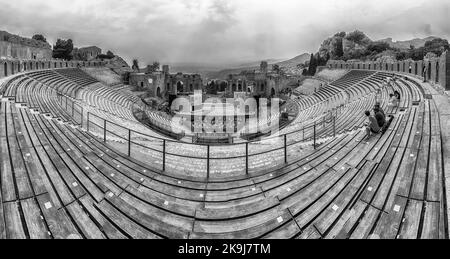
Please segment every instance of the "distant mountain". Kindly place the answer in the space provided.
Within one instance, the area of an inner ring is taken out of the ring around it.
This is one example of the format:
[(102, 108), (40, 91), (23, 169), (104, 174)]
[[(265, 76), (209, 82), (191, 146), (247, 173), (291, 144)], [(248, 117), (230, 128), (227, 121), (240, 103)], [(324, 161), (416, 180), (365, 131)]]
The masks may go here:
[(392, 48), (405, 49), (410, 49), (410, 46), (414, 46), (415, 48), (419, 48), (424, 46), (427, 41), (430, 41), (434, 39), (437, 39), (437, 37), (430, 36), (422, 39), (418, 38), (410, 40), (404, 41), (396, 41), (394, 42), (392, 38), (390, 38), (379, 40), (381, 42), (385, 42), (389, 44)]
[[(255, 67), (259, 67), (261, 61), (254, 61), (252, 62), (244, 63), (237, 66), (234, 68), (242, 68)], [(281, 62), (285, 59), (266, 59), (263, 61), (265, 61), (270, 65), (277, 64), (275, 63)]]
[(280, 67), (284, 69), (286, 73), (291, 74), (296, 74), (298, 75), (302, 73), (302, 69), (301, 71), (298, 67), (299, 64), (305, 64), (305, 62), (309, 61), (311, 56), (311, 54), (305, 53), (288, 60), (277, 63)]
[[(302, 71), (296, 66), (310, 60), (310, 54), (305, 53), (291, 59), (282, 61), (278, 59), (265, 60), (269, 63), (269, 68), (274, 65), (278, 65), (285, 70), (288, 74), (301, 74)], [(233, 74), (238, 74), (244, 71), (249, 71), (258, 70), (261, 62), (258, 62), (254, 62), (241, 66), (233, 67), (225, 69), (218, 71), (211, 71), (204, 73), (200, 73), (206, 77), (204, 78), (213, 79), (225, 79), (228, 75)]]

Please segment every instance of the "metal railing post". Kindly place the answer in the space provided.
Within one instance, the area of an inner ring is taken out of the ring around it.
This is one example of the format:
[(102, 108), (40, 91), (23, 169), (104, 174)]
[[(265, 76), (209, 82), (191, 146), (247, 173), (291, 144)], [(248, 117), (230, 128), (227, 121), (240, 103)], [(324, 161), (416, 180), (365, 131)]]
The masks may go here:
[(314, 122), (314, 134), (313, 138), (314, 136), (313, 145), (314, 149), (316, 149), (316, 122)]
[(285, 134), (284, 137), (284, 160), (286, 165), (288, 161), (287, 160), (287, 156), (288, 158), (287, 153), (287, 134)]
[(163, 140), (163, 171), (167, 170), (166, 169), (166, 140)]
[(90, 118), (90, 112), (88, 112), (87, 115), (87, 130), (89, 133), (90, 127), (89, 128), (90, 124), (89, 126)]
[(107, 122), (108, 121), (104, 120), (104, 142), (106, 142), (106, 137), (107, 133), (106, 132)]
[(333, 136), (336, 137), (336, 118), (334, 115), (333, 120)]
[(129, 128), (128, 133), (128, 157), (132, 156), (131, 155), (131, 131)]
[(82, 128), (83, 128), (84, 110), (82, 106), (80, 106), (81, 112), (80, 116), (81, 118), (81, 123), (80, 121), (81, 127)]
[(207, 145), (207, 179), (211, 178), (210, 177), (210, 145)]
[(246, 172), (247, 176), (249, 172), (249, 166), (248, 168), (249, 160), (249, 145), (247, 141), (246, 146)]

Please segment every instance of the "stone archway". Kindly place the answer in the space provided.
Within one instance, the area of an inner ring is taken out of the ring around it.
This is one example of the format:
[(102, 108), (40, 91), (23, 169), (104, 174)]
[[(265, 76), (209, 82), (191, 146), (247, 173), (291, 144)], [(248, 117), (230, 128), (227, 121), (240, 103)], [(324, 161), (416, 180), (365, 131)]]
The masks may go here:
[(436, 62), (436, 77), (435, 82), (438, 83), (439, 83), (439, 62)]
[(177, 92), (184, 92), (184, 85), (182, 81), (178, 81), (176, 84)]
[(162, 97), (161, 93), (161, 89), (162, 88), (158, 87), (156, 92), (156, 96), (160, 98)]
[(4, 75), (5, 77), (8, 76), (8, 66), (6, 62), (4, 64)]
[(219, 88), (220, 92), (225, 92), (228, 86), (228, 82), (222, 82), (219, 84)]
[(276, 93), (274, 88), (272, 88), (271, 91), (271, 95), (272, 97), (275, 96)]
[(429, 80), (431, 80), (431, 73), (432, 67), (431, 62), (428, 63), (427, 78)]

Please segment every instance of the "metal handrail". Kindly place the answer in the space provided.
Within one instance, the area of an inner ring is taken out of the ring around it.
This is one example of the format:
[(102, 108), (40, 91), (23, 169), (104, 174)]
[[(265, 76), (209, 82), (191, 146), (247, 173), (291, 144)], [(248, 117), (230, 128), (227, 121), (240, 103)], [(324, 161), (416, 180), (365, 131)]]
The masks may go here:
[[(336, 137), (336, 124), (337, 114), (327, 113), (314, 120), (311, 125), (307, 125), (301, 128), (278, 136), (271, 136), (262, 140), (250, 141), (243, 143), (235, 143), (222, 145), (228, 147), (240, 147), (240, 151), (246, 154), (240, 155), (221, 157), (216, 157), (212, 156), (211, 147), (217, 147), (217, 145), (203, 144), (197, 144), (178, 141), (153, 136), (130, 129), (101, 117), (87, 110), (86, 115), (86, 129), (88, 133), (92, 133), (96, 132), (91, 126), (97, 127), (100, 135), (103, 133), (103, 140), (106, 144), (109, 135), (122, 141), (128, 146), (127, 154), (130, 158), (133, 146), (139, 147), (149, 151), (158, 153), (162, 155), (163, 172), (166, 168), (166, 157), (171, 156), (190, 159), (203, 160), (207, 163), (207, 171), (208, 177), (210, 172), (210, 161), (245, 159), (246, 166), (245, 170), (248, 174), (249, 168), (249, 158), (263, 155), (284, 150), (284, 160), (286, 164), (288, 160), (288, 147), (309, 141), (313, 141), (313, 147), (316, 148), (317, 140), (321, 133), (326, 132), (327, 128), (326, 125), (332, 124), (334, 135)], [(84, 128), (83, 116), (85, 111), (77, 102), (62, 94), (58, 94), (61, 106), (65, 108), (68, 113), (73, 115), (76, 114), (81, 115), (81, 119), (80, 126)], [(190, 145), (204, 149), (201, 156), (177, 154), (167, 150), (167, 145), (173, 143), (178, 143), (184, 145)], [(253, 154), (249, 148), (252, 145), (259, 145), (263, 141), (268, 141), (275, 140), (279, 141), (280, 146), (266, 150), (259, 150)], [(133, 136), (145, 138), (149, 141), (160, 141), (157, 145), (161, 145), (162, 150), (140, 143), (132, 138)], [(303, 133), (303, 139), (292, 138), (288, 144), (288, 139), (291, 135)], [(118, 130), (123, 130), (124, 134), (122, 136), (117, 133)], [(343, 108), (345, 106), (341, 106), (335, 110)], [(117, 129), (110, 129), (115, 127)]]

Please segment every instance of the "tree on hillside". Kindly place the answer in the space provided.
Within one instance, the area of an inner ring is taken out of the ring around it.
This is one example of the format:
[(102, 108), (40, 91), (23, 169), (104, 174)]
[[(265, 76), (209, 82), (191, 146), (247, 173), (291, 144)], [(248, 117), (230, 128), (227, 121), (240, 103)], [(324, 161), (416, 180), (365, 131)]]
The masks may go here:
[(347, 40), (352, 41), (356, 43), (361, 45), (370, 42), (366, 42), (367, 37), (366, 36), (364, 33), (358, 30), (354, 30), (356, 31), (350, 33), (345, 37)]
[(159, 71), (160, 67), (160, 63), (158, 61), (154, 61), (152, 65), (148, 65), (147, 68), (148, 71), (146, 71), (150, 73), (154, 72)]
[(334, 55), (339, 58), (343, 57), (344, 53), (343, 44), (343, 37), (338, 37), (335, 42), (334, 49)]
[(308, 69), (304, 68), (306, 69), (303, 69), (302, 74), (303, 76), (307, 76), (308, 74)]
[(47, 41), (45, 37), (43, 35), (39, 34), (35, 34), (32, 38), (32, 39), (46, 43), (47, 43)]
[(58, 39), (56, 43), (53, 47), (53, 58), (68, 60), (71, 60), (72, 58), (73, 45), (73, 41), (70, 39), (66, 40), (60, 39)]
[(314, 54), (311, 54), (311, 58), (310, 58), (308, 74), (312, 76), (315, 75), (317, 68), (317, 63), (318, 65), (316, 58)]
[(110, 57), (114, 57), (115, 56), (113, 52), (109, 50), (108, 50), (106, 54), (106, 55)]
[(376, 54), (381, 53), (392, 48), (390, 46), (387, 42), (371, 42), (367, 47), (368, 54)]
[(346, 37), (346, 32), (338, 32), (340, 33), (336, 33), (334, 36), (334, 37), (338, 37), (342, 38)]
[(280, 71), (280, 66), (278, 64), (274, 64), (272, 67), (272, 70), (277, 73), (281, 72)]
[(450, 47), (449, 42), (445, 39), (437, 38), (430, 41), (427, 41), (424, 46), (424, 53), (428, 53), (430, 52), (434, 53), (438, 56), (441, 56), (443, 52), (450, 49)]
[(132, 64), (132, 69), (136, 71), (139, 71), (140, 70), (139, 65), (139, 63), (137, 59), (133, 59)]

